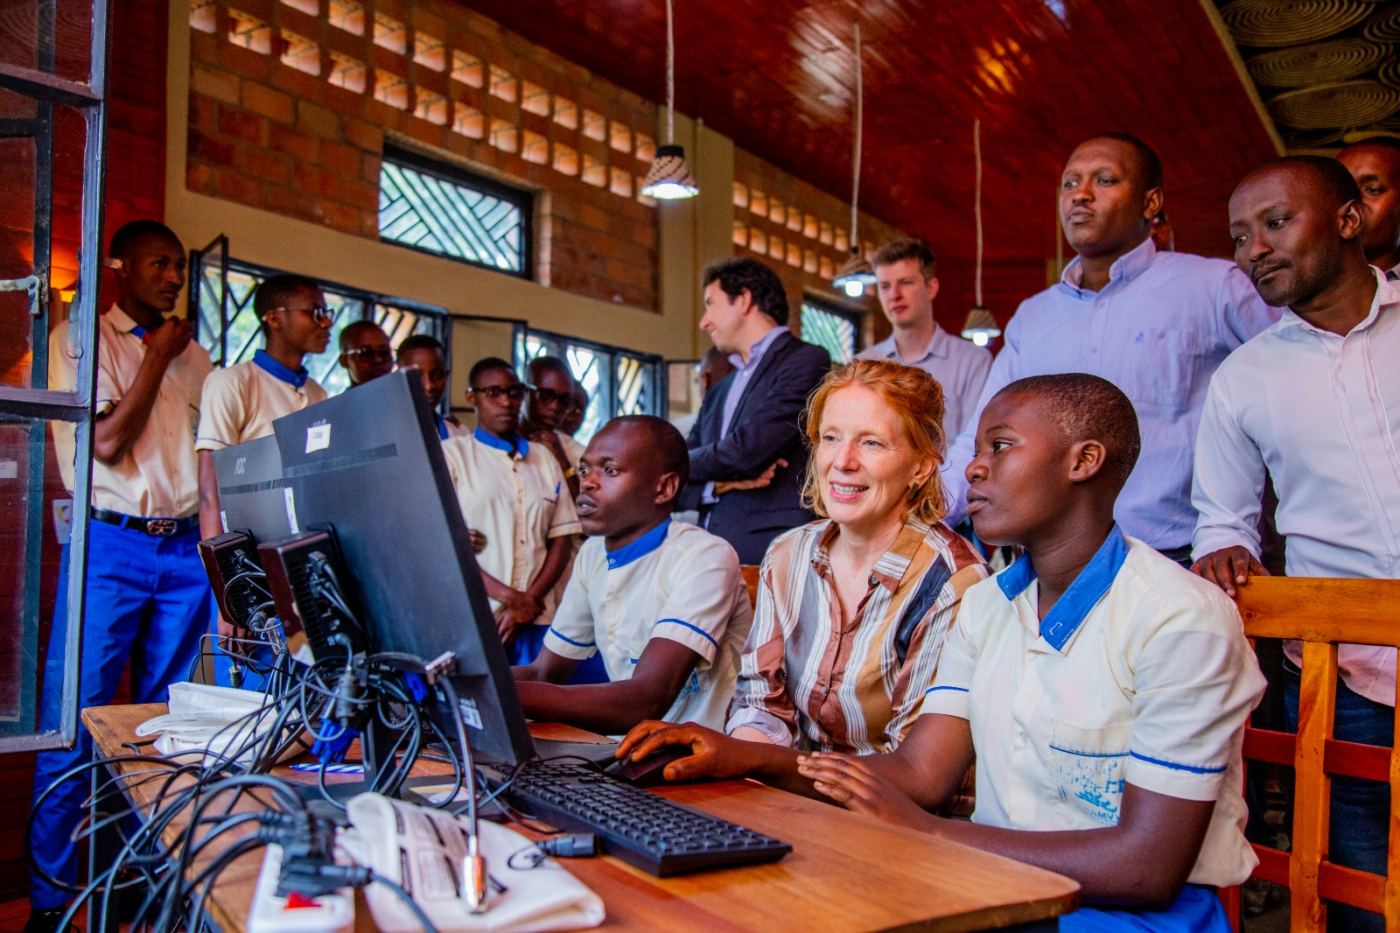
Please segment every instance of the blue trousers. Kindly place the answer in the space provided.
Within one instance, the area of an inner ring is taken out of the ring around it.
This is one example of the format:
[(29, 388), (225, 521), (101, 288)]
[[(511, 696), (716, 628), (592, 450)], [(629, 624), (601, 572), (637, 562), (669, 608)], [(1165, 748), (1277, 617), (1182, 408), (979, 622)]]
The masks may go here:
[(1060, 933), (1109, 933), (1113, 931), (1155, 931), (1159, 933), (1229, 933), (1230, 927), (1227, 916), (1215, 890), (1202, 885), (1186, 884), (1173, 903), (1162, 909), (1138, 911), (1123, 909), (1084, 907), (1060, 918)]
[[(124, 668), (130, 660), (132, 701), (138, 704), (167, 700), (167, 685), (187, 678), (213, 610), (212, 594), (195, 546), (200, 538), (197, 529), (169, 537), (150, 536), (144, 532), (93, 521), (88, 523), (88, 559), (79, 679), (79, 708), (109, 704), (114, 698)], [(70, 838), (83, 815), (83, 803), (91, 790), (87, 773), (60, 786), (35, 815), (30, 842), (36, 862), (53, 877), (72, 884), (78, 877), (76, 847)], [(57, 730), (60, 716), (66, 634), (68, 548), (65, 544), (54, 618), (44, 670), (40, 709), (40, 730)], [(91, 760), (92, 740), (79, 723), (76, 744), (71, 749), (41, 752), (37, 755), (34, 785), (35, 798), (66, 770)], [(38, 911), (63, 906), (73, 895), (31, 876), (31, 906)]]
[[(1383, 875), (1386, 871), (1390, 801), (1389, 785), (1383, 783), (1348, 777), (1332, 777), (1328, 859), (1341, 865)], [(1338, 679), (1333, 735), (1340, 740), (1392, 747), (1395, 708), (1368, 699), (1354, 692)], [(1328, 929), (1360, 933), (1382, 932), (1385, 924), (1380, 915), (1343, 905), (1330, 904)], [(1299, 710), (1299, 675), (1285, 667), (1284, 697), (1288, 728), (1297, 730)]]
[[(543, 646), (543, 642), (549, 626), (545, 625), (526, 625), (519, 628), (513, 641), (506, 649), (510, 665), (527, 665), (532, 663), (538, 656)], [(568, 682), (569, 685), (609, 683), (610, 681), (600, 652), (595, 652), (591, 657), (579, 663)]]

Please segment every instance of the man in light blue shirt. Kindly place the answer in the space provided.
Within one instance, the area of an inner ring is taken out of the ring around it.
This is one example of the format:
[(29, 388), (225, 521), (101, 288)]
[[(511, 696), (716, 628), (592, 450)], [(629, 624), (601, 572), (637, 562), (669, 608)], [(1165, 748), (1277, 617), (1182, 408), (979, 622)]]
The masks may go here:
[[(1143, 452), (1117, 501), (1115, 517), (1125, 532), (1186, 563), (1196, 516), (1190, 500), (1194, 444), (1206, 391), (1215, 369), (1233, 349), (1274, 323), (1281, 312), (1263, 303), (1247, 277), (1230, 261), (1157, 250), (1149, 237), (1151, 221), (1165, 207), (1160, 160), (1150, 147), (1130, 135), (1108, 134), (1086, 140), (1070, 155), (1060, 182), (1059, 213), (1064, 234), (1077, 253), (1058, 283), (1024, 301), (1006, 327), (1005, 343), (984, 385), (977, 412), (1006, 384), (1028, 376), (1072, 372), (1095, 374), (1115, 383), (1132, 400), (1140, 425)], [(974, 454), (976, 416), (950, 449), (943, 472), (952, 510), (946, 520), (953, 525), (965, 516), (965, 469)]]
[(903, 236), (883, 245), (873, 257), (880, 307), (894, 329), (892, 335), (859, 354), (860, 359), (887, 359), (926, 370), (941, 386), (944, 398), (943, 443), (946, 448), (972, 418), (993, 359), (989, 351), (943, 330), (933, 316), (933, 302), (939, 290), (935, 258), (925, 241)]

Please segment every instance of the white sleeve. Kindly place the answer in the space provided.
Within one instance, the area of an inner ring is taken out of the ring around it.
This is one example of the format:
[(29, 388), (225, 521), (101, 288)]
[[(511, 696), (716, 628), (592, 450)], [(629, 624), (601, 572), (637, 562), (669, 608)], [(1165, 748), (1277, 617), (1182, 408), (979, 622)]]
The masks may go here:
[(983, 347), (975, 347), (976, 352), (972, 355), (957, 402), (959, 409), (959, 434), (971, 426), (975, 428), (976, 418), (980, 414), (981, 394), (986, 383), (993, 364), (992, 354)]
[(1198, 514), (1192, 545), (1192, 555), (1194, 560), (1223, 548), (1241, 545), (1257, 558), (1260, 553), (1259, 521), (1266, 470), (1260, 451), (1239, 425), (1235, 406), (1230, 402), (1227, 381), (1218, 370), (1208, 389), (1196, 442), (1191, 501)]
[(244, 397), (236, 369), (220, 369), (213, 372), (205, 379), (200, 408), (200, 419), (195, 442), (196, 450), (218, 450), (239, 443), (242, 439), (242, 433), (247, 421), (247, 401)]
[(543, 646), (559, 656), (583, 661), (597, 653), (597, 641), (588, 590), (588, 568), (584, 566), (586, 551), (582, 548), (575, 559), (572, 573), (543, 640)]
[(975, 611), (969, 608), (975, 597), (970, 601), (965, 593), (959, 607), (959, 613), (945, 642), (933, 684), (926, 689), (919, 715), (940, 714), (970, 720), (970, 690), (979, 650), (971, 629), (975, 624)]
[(715, 538), (704, 542), (703, 547), (689, 548), (677, 555), (682, 562), (673, 568), (669, 581), (670, 590), (658, 611), (649, 637), (676, 641), (694, 651), (702, 659), (696, 669), (705, 671), (715, 658), (734, 610), (736, 596), (743, 588), (737, 554), (727, 542)]
[(980, 414), (992, 397), (1008, 384), (1019, 377), (1019, 321), (1020, 309), (1006, 327), (1004, 345), (992, 363), (977, 401), (968, 419), (963, 425), (958, 438), (949, 448), (941, 473), (949, 508), (944, 520), (949, 527), (954, 527), (966, 517), (966, 494), (968, 487), (965, 472), (975, 453), (978, 422)]

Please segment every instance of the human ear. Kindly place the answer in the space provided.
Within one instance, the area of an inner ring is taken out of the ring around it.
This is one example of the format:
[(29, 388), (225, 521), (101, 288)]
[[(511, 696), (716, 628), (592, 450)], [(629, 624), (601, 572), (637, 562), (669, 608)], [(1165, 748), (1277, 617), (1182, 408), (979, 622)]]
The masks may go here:
[(663, 474), (657, 479), (654, 503), (660, 505), (673, 501), (679, 492), (680, 478), (676, 472), (668, 472)]
[(926, 283), (929, 291), (929, 300), (931, 301), (935, 300), (939, 292), (940, 287), (940, 283), (937, 277), (933, 277), (928, 279)]
[(1143, 216), (1150, 222), (1164, 210), (1165, 196), (1163, 188), (1159, 186), (1148, 190), (1145, 195), (1144, 202)]
[(1070, 449), (1070, 467), (1069, 478), (1071, 482), (1079, 483), (1091, 479), (1101, 471), (1106, 460), (1106, 449), (1101, 441), (1090, 439), (1074, 443)]
[(1365, 214), (1363, 204), (1360, 200), (1349, 200), (1338, 211), (1338, 227), (1341, 238), (1345, 240), (1350, 240), (1360, 236), (1364, 224)]
[(915, 489), (921, 487), (932, 476), (937, 472), (938, 464), (932, 457), (922, 459), (916, 467), (911, 477), (910, 488)]

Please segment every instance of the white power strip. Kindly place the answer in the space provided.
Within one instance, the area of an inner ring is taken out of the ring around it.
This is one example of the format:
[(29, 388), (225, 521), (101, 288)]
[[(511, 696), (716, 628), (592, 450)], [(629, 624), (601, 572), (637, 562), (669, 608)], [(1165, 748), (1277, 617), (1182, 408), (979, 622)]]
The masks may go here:
[(276, 895), (282, 860), (282, 847), (269, 843), (258, 880), (247, 924), (248, 933), (348, 933), (353, 929), (355, 919), (353, 893), (349, 888), (343, 888), (335, 893), (318, 897), (305, 904), (288, 905), (289, 898)]

